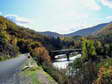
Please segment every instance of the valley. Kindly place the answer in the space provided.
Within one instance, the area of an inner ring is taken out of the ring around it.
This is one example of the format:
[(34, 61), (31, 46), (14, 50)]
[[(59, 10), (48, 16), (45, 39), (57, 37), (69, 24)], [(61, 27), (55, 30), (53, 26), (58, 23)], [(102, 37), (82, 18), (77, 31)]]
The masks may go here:
[[(12, 70), (16, 71), (16, 68), (11, 67), (14, 65), (15, 67), (17, 63), (17, 68), (19, 67), (20, 63), (27, 62), (24, 60), (29, 59), (29, 58), (23, 56), (22, 55), (20, 61), (16, 60), (8, 64), (11, 64), (11, 66), (7, 64), (5, 65), (4, 64), (6, 60), (6, 62), (20, 57), (17, 55), (29, 53), (30, 57), (35, 63), (36, 66), (31, 65), (34, 67), (27, 66), (28, 70), (23, 71), (22, 74), (26, 75), (26, 80), (22, 81), (21, 83), (19, 82), (18, 84), (21, 84), (27, 80), (29, 79), (31, 80), (27, 82), (33, 82), (30, 84), (37, 84), (35, 83), (45, 84), (43, 83), (50, 84), (78, 84), (100, 84), (99, 82), (103, 82), (101, 84), (103, 84), (104, 81), (105, 83), (106, 84), (111, 84), (111, 76), (112, 68), (111, 70), (112, 64), (112, 42), (111, 38), (112, 34), (112, 25), (111, 23), (101, 25), (97, 27), (95, 25), (95, 31), (93, 26), (90, 30), (95, 33), (93, 35), (93, 33), (85, 35), (81, 35), (77, 36), (78, 35), (68, 36), (60, 36), (56, 35), (56, 33), (52, 35), (50, 34), (48, 35), (42, 34), (33, 30), (20, 26), (16, 24), (10, 20), (2, 16), (0, 16), (0, 62), (1, 60), (0, 68), (1, 66), (4, 70), (0, 69), (0, 70), (4, 71), (10, 74)], [(4, 81), (8, 80), (1, 75), (0, 79)], [(46, 73), (50, 76), (48, 76), (43, 73)], [(41, 68), (41, 72), (39, 68), (39, 66)], [(2, 64), (2, 60), (3, 62), (3, 67)], [(5, 71), (5, 70), (9, 70), (10, 71)], [(3, 74), (3, 73), (0, 72), (0, 74)], [(4, 66), (7, 68), (3, 68)], [(68, 73), (69, 71), (69, 75), (67, 75)], [(7, 74), (8, 75), (3, 75), (5, 76), (9, 75)], [(82, 30), (81, 30), (81, 31), (85, 32)], [(21, 78), (24, 79), (24, 78), (25, 77)]]

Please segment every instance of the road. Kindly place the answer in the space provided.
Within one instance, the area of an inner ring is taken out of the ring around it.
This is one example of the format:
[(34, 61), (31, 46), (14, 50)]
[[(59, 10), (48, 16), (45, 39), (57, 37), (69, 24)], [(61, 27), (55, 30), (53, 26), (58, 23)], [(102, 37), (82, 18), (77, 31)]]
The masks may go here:
[(18, 75), (17, 75), (19, 71), (21, 71), (20, 65), (21, 67), (22, 63), (23, 65), (26, 59), (27, 61), (27, 55), (29, 54), (24, 54), (20, 56), (19, 56), (16, 58), (11, 59), (6, 61), (0, 62), (0, 84), (19, 84), (19, 79)]

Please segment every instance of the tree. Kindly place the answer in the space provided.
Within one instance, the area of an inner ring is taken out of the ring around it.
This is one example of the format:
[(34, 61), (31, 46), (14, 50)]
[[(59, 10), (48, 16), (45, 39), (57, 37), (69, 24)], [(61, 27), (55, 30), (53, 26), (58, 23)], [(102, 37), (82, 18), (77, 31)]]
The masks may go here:
[(95, 43), (96, 51), (97, 55), (103, 55), (103, 47), (101, 42), (100, 41), (96, 41)]
[(1, 32), (7, 29), (7, 27), (5, 23), (0, 22), (0, 32)]
[(32, 50), (31, 55), (36, 59), (37, 63), (42, 65), (44, 62), (49, 63), (51, 62), (51, 59), (47, 50), (43, 47), (36, 47), (36, 48)]
[(110, 45), (109, 56), (112, 57), (112, 42)]
[(5, 31), (1, 31), (3, 32), (0, 32), (0, 43), (2, 44), (6, 44), (9, 40), (9, 36)]
[(88, 55), (87, 54), (87, 40), (86, 39), (82, 39), (82, 60), (86, 61), (84, 60), (86, 60)]
[(18, 38), (17, 45), (19, 47), (19, 51), (22, 53), (29, 53), (30, 49), (29, 48), (31, 47), (27, 46), (31, 43), (31, 40), (19, 39)]
[(96, 55), (96, 49), (95, 51), (94, 41), (92, 40), (88, 40), (87, 47), (88, 45), (88, 60), (89, 58), (92, 62), (93, 61)]

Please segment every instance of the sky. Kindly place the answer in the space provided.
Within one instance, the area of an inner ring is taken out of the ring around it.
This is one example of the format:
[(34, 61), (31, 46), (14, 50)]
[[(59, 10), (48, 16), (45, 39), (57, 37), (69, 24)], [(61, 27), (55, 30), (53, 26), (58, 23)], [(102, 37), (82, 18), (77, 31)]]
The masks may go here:
[(11, 20), (17, 24), (23, 26), (28, 27), (34, 30), (39, 31), (48, 31), (57, 32), (63, 34), (64, 34), (76, 31), (82, 29), (90, 27), (97, 24), (104, 23), (112, 21), (112, 0), (0, 0), (0, 15), (10, 19)]

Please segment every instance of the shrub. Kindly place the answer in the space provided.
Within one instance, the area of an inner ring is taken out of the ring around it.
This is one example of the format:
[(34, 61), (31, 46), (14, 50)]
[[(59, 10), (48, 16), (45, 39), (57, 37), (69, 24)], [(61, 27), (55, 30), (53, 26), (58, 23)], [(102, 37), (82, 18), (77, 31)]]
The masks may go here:
[(112, 66), (112, 58), (107, 58), (109, 59), (104, 59), (103, 61), (98, 64), (97, 65), (98, 70), (101, 66), (107, 67), (105, 68), (110, 68), (108, 67)]
[(101, 67), (100, 68), (98, 74), (98, 78), (95, 80), (93, 84), (112, 84), (112, 66), (111, 66), (108, 68), (107, 68), (103, 66)]
[(71, 84), (69, 82), (69, 78), (66, 76), (64, 71), (63, 70), (61, 71), (53, 67), (51, 64), (43, 63), (42, 66), (44, 70), (45, 71), (53, 77), (58, 83), (59, 84)]
[(31, 51), (31, 55), (35, 58), (38, 64), (41, 64), (45, 62), (50, 63), (51, 61), (50, 57), (47, 50), (43, 47), (38, 47), (36, 48)]

